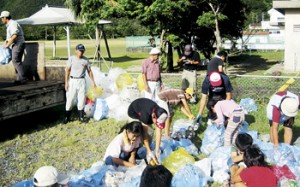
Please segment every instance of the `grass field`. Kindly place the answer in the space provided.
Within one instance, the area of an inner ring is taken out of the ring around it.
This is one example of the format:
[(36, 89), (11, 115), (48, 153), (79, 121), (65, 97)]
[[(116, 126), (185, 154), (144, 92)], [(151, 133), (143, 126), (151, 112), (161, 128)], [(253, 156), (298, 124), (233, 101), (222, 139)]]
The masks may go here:
[[(54, 108), (38, 112), (1, 122), (1, 127), (6, 130), (1, 130), (0, 153), (0, 186), (9, 186), (24, 179), (28, 179), (32, 177), (34, 172), (41, 166), (46, 165), (52, 165), (63, 171), (73, 174), (77, 174), (81, 171), (89, 168), (94, 163), (102, 159), (107, 146), (117, 133), (119, 129), (125, 122), (117, 122), (113, 119), (107, 119), (99, 121), (90, 120), (88, 124), (79, 124), (76, 113), (72, 117), (73, 121), (65, 125), (61, 123), (64, 115), (64, 106), (59, 106)], [(268, 68), (282, 60), (283, 56), (283, 52), (252, 52), (251, 54), (247, 53), (229, 58), (229, 68), (237, 68), (234, 71), (243, 73), (248, 70), (250, 74), (262, 74)], [(147, 52), (128, 53), (125, 48), (125, 39), (114, 39), (109, 41), (111, 53), (114, 61), (114, 67), (121, 67), (125, 69), (131, 66), (137, 66), (141, 64), (142, 60), (148, 56)], [(265, 104), (258, 104), (259, 112), (251, 113), (247, 116), (247, 121), (250, 125), (249, 129), (258, 131), (261, 135), (269, 133), (269, 129), (268, 122), (266, 118)], [(82, 43), (87, 47), (86, 56), (92, 59), (95, 51), (95, 42), (88, 40), (71, 41), (72, 55), (76, 44)], [(66, 41), (57, 41), (57, 58), (63, 60), (67, 58)], [(199, 149), (201, 142), (206, 125), (204, 122), (197, 132), (197, 136), (192, 140)], [(52, 44), (50, 40), (46, 42), (46, 55), (49, 60), (52, 55)], [(300, 134), (300, 121), (296, 117), (296, 125), (294, 129), (294, 141)], [(175, 111), (174, 121), (185, 117), (178, 108)], [(190, 105), (192, 112), (196, 115), (198, 111), (198, 104)], [(104, 57), (107, 58), (107, 54), (105, 48), (104, 43), (101, 43), (101, 50)], [(280, 136), (282, 142), (283, 132), (280, 128)], [(177, 58), (175, 53), (174, 59)]]

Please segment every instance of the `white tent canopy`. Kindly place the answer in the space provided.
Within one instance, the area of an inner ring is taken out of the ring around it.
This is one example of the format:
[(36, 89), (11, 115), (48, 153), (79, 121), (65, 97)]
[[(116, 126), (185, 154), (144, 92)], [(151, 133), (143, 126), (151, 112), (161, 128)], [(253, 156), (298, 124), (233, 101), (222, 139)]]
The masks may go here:
[[(74, 14), (71, 10), (66, 8), (52, 7), (48, 7), (48, 5), (44, 7), (39, 11), (27, 18), (16, 20), (20, 25), (43, 25), (54, 26), (54, 30), (53, 49), (53, 57), (57, 56), (56, 55), (56, 26), (63, 26), (66, 31), (67, 35), (68, 57), (70, 57), (70, 42), (69, 27), (70, 25), (74, 25), (83, 24), (83, 22), (76, 19)], [(103, 20), (101, 20), (97, 23), (102, 25), (111, 23), (111, 21)]]

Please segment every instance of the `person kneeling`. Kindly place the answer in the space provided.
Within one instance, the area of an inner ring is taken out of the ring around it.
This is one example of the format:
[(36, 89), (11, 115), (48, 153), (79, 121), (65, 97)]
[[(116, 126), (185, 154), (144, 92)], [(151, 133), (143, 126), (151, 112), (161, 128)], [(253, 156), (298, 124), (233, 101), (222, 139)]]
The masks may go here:
[(144, 147), (140, 147), (140, 143), (142, 142), (143, 128), (141, 123), (137, 121), (134, 121), (127, 124), (122, 127), (119, 133), (112, 141), (107, 148), (106, 151), (104, 158), (105, 164), (109, 165), (120, 166), (118, 165), (129, 167), (135, 166), (136, 164), (136, 159), (146, 159), (146, 148)]

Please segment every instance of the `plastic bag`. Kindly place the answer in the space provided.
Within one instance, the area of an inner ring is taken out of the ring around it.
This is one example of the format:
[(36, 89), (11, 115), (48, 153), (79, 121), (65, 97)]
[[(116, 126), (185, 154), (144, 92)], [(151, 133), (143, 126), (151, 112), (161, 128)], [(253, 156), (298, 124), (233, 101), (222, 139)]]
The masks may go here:
[(10, 63), (10, 62), (12, 59), (12, 50), (9, 48), (3, 48), (1, 45), (0, 47), (0, 63), (3, 65)]
[(287, 165), (280, 166), (274, 165), (273, 164), (272, 169), (277, 179), (277, 181), (278, 181), (284, 178), (291, 179), (295, 180), (296, 178), (296, 177), (292, 172)]
[(102, 88), (98, 86), (95, 88), (92, 86), (90, 86), (87, 92), (87, 96), (90, 100), (95, 101), (96, 96), (97, 97), (100, 97), (102, 95), (103, 91), (103, 90)]
[(140, 92), (145, 89), (145, 86), (142, 74), (139, 74), (136, 80), (138, 88)]
[(246, 112), (257, 112), (258, 108), (255, 102), (252, 98), (243, 98), (245, 99), (241, 99), (240, 104), (240, 106), (242, 106)]
[(180, 147), (175, 151), (173, 152), (162, 161), (162, 163), (172, 174), (176, 173), (177, 170), (189, 163), (194, 163), (195, 161), (194, 157), (190, 155), (186, 152), (184, 148)]
[(171, 186), (174, 187), (203, 187), (207, 185), (207, 180), (208, 182), (209, 177), (206, 177), (205, 173), (199, 168), (196, 166), (189, 163), (189, 164), (186, 165), (178, 170), (173, 177)]
[(206, 154), (207, 156), (211, 154), (216, 148), (223, 146), (224, 142), (224, 134), (225, 130), (224, 126), (217, 127), (216, 125), (211, 125), (209, 126), (208, 126), (204, 133), (204, 137), (202, 141), (202, 144), (200, 149), (202, 153)]
[(95, 106), (94, 117), (95, 120), (100, 120), (106, 118), (108, 114), (108, 108), (107, 104), (105, 100), (100, 98), (96, 98)]
[(131, 86), (132, 85), (134, 81), (131, 75), (127, 73), (119, 75), (117, 79), (116, 80), (116, 84), (119, 90), (123, 90), (123, 88), (127, 86)]
[(89, 118), (93, 117), (94, 113), (95, 105), (94, 103), (89, 103), (87, 104), (86, 104), (84, 108), (85, 116)]

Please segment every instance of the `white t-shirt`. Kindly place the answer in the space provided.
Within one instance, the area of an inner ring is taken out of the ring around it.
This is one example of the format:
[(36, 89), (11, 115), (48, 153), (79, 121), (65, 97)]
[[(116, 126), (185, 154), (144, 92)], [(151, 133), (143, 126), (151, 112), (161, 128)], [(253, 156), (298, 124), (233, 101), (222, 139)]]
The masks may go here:
[(134, 148), (138, 148), (141, 142), (141, 139), (139, 138), (137, 138), (133, 144), (127, 143), (126, 144), (123, 138), (124, 133), (121, 133), (115, 137), (109, 145), (106, 150), (104, 157), (103, 161), (104, 160), (109, 156), (113, 157), (114, 158), (119, 158), (119, 156), (121, 153), (122, 152), (128, 153), (131, 152)]

